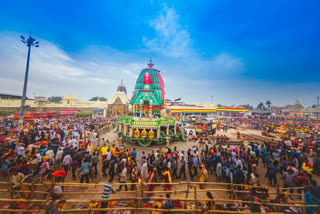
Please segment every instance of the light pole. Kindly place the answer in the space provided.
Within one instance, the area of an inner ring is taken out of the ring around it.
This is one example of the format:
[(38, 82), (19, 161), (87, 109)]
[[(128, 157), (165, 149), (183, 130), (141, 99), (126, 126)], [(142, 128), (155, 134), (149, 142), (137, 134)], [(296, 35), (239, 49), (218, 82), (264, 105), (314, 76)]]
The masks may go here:
[(26, 44), (26, 45), (28, 48), (28, 52), (26, 65), (26, 69), (24, 81), (23, 91), (21, 104), (21, 108), (19, 120), (20, 129), (23, 124), (24, 116), (24, 111), (26, 98), (27, 86), (29, 69), (29, 65), (31, 48), (32, 46), (37, 47), (39, 47), (39, 42), (35, 40), (35, 39), (30, 36), (26, 39), (22, 36), (20, 36), (22, 43)]

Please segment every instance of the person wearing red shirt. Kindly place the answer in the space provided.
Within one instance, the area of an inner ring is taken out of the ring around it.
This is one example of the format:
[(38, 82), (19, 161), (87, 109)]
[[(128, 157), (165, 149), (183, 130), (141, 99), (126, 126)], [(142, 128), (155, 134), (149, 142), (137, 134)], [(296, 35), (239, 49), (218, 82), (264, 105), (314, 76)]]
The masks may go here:
[(63, 181), (66, 175), (66, 172), (63, 170), (57, 170), (53, 172), (52, 171), (52, 175), (56, 177), (57, 182)]

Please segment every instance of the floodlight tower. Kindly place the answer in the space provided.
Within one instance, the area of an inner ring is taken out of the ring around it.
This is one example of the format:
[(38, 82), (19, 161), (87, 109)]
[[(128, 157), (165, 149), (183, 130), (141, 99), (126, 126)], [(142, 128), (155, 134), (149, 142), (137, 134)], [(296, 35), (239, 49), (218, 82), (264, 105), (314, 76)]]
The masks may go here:
[(26, 65), (26, 69), (24, 81), (23, 91), (21, 104), (21, 108), (19, 120), (19, 126), (20, 124), (19, 130), (21, 127), (22, 124), (23, 126), (24, 115), (24, 111), (26, 98), (27, 86), (29, 69), (29, 65), (30, 57), (31, 47), (39, 47), (39, 42), (30, 36), (26, 39), (24, 36), (20, 36), (22, 43), (26, 44), (26, 45), (28, 48), (28, 52)]

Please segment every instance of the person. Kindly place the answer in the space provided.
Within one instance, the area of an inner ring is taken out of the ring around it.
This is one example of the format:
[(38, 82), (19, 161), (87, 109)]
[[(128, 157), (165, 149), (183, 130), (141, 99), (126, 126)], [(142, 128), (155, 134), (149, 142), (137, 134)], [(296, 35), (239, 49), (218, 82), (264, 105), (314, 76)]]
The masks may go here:
[(92, 160), (91, 159), (92, 164), (91, 168), (94, 168), (95, 172), (94, 172), (96, 176), (98, 172), (97, 170), (97, 166), (98, 160), (96, 153), (93, 153)]
[[(155, 181), (156, 173), (156, 168), (155, 168), (151, 171), (153, 172), (149, 172), (149, 181), (147, 182), (152, 183), (156, 182)], [(150, 184), (148, 187), (148, 191), (153, 191), (154, 189), (154, 184)], [(148, 196), (152, 196), (152, 193), (149, 193)]]
[(178, 162), (174, 157), (171, 162), (172, 162), (171, 169), (172, 175), (172, 179), (177, 179), (178, 178), (177, 174)]
[(59, 213), (58, 208), (59, 204), (63, 203), (66, 201), (64, 200), (57, 200), (59, 199), (59, 195), (55, 194), (52, 196), (52, 200), (46, 205), (46, 214), (57, 214)]
[(70, 154), (66, 154), (68, 155), (65, 155), (63, 159), (63, 163), (64, 171), (67, 173), (71, 165), (72, 161), (71, 155)]
[(133, 150), (132, 155), (134, 160), (136, 160), (137, 156), (137, 153), (136, 148), (133, 148)]
[(23, 179), (26, 176), (22, 173), (20, 173), (17, 167), (13, 167), (15, 168), (11, 168), (10, 171), (11, 177), (11, 181), (13, 184), (13, 189), (20, 189), (20, 183)]
[(310, 183), (311, 185), (308, 186), (309, 189), (311, 194), (315, 196), (316, 198), (320, 198), (320, 184), (319, 186), (315, 180), (311, 180)]
[(164, 172), (162, 173), (164, 177), (164, 182), (167, 183), (169, 183), (165, 185), (164, 191), (166, 191), (168, 189), (170, 192), (171, 190), (171, 186), (172, 185), (168, 184), (172, 182), (171, 178), (171, 174), (168, 168), (169, 167), (166, 167)]
[(115, 157), (112, 161), (110, 165), (109, 171), (108, 173), (110, 176), (109, 182), (113, 181), (115, 174), (116, 176), (115, 170), (117, 163), (117, 158)]
[(89, 162), (84, 162), (81, 166), (80, 171), (81, 169), (81, 176), (80, 183), (83, 183), (85, 177), (86, 180), (86, 183), (89, 183), (89, 176), (90, 170), (90, 166)]
[[(120, 174), (120, 183), (125, 183), (127, 182), (127, 170), (126, 166), (123, 166), (122, 170)], [(117, 189), (117, 191), (121, 191), (122, 187), (122, 184), (121, 186), (120, 184), (119, 189)], [(125, 187), (125, 191), (129, 191), (128, 190), (126, 183), (124, 186)]]
[(107, 177), (106, 170), (107, 169), (109, 164), (109, 160), (105, 158), (102, 162), (102, 173), (104, 177)]
[(64, 179), (67, 173), (66, 174), (65, 170), (56, 170), (51, 173), (51, 174), (55, 177), (57, 182), (65, 181), (64, 180)]
[[(173, 209), (174, 207), (174, 205), (170, 199), (170, 195), (168, 192), (166, 195), (166, 199), (163, 203), (161, 208), (164, 209)], [(170, 214), (171, 212), (169, 211), (167, 212), (163, 212), (163, 214)]]
[[(289, 170), (283, 173), (283, 182), (284, 186), (282, 187), (287, 188), (294, 187), (295, 185), (295, 178), (294, 174), (292, 170)], [(290, 193), (293, 193), (293, 189), (290, 189)]]
[(239, 130), (237, 133), (237, 140), (241, 140), (241, 136)]
[[(207, 176), (208, 176), (208, 172), (204, 165), (202, 163), (200, 173), (199, 182), (206, 182)], [(200, 184), (200, 189), (203, 189), (204, 187), (204, 185), (202, 184)]]
[[(308, 205), (320, 205), (320, 200), (310, 193), (310, 187), (308, 186), (306, 187), (305, 188), (305, 194), (304, 196), (305, 200), (305, 204)], [(313, 214), (316, 210), (317, 207), (315, 207), (307, 206), (306, 209), (306, 214)]]
[(192, 177), (192, 179), (198, 175), (198, 171), (197, 170), (199, 161), (197, 155), (195, 154), (194, 153), (192, 161), (193, 165), (193, 169), (194, 171)]
[(186, 178), (186, 170), (185, 172), (186, 168), (185, 170), (186, 164), (186, 160), (185, 162), (184, 156), (181, 156), (181, 160), (180, 161), (181, 165), (180, 168), (179, 179), (181, 179), (183, 173), (184, 177), (184, 181)]
[(217, 182), (221, 182), (222, 180), (222, 166), (221, 161), (219, 158), (218, 163), (216, 167)]
[(17, 154), (18, 156), (17, 161), (18, 163), (20, 159), (24, 157), (25, 157), (25, 148), (21, 142), (19, 146), (17, 149)]
[(143, 163), (141, 167), (141, 172), (143, 181), (148, 182), (149, 177), (148, 172), (148, 168), (145, 156), (142, 161)]
[[(250, 196), (247, 198), (245, 198), (245, 200), (255, 202), (260, 202), (256, 188), (252, 188), (250, 192)], [(261, 212), (261, 208), (260, 204), (252, 203), (248, 204), (249, 207), (251, 212), (256, 212), (260, 213)]]
[(277, 174), (279, 170), (278, 165), (277, 167), (277, 163), (276, 161), (272, 164), (274, 165), (269, 166), (268, 169), (269, 169), (268, 174), (269, 184), (272, 185), (272, 180), (275, 186), (276, 184), (277, 186)]
[(215, 204), (213, 194), (212, 196), (211, 192), (207, 192), (207, 197), (206, 206), (202, 208), (203, 212), (203, 214), (208, 214), (208, 210), (215, 210)]
[[(110, 196), (110, 192), (115, 193), (115, 191), (114, 191), (111, 183), (112, 181), (108, 183), (106, 183), (105, 182), (104, 187), (102, 195), (102, 199), (109, 199)], [(108, 208), (108, 201), (102, 201), (101, 204), (101, 208)], [(106, 211), (101, 211), (101, 214), (106, 214)]]
[(76, 180), (76, 174), (75, 173), (78, 167), (78, 160), (77, 159), (73, 159), (71, 164), (72, 172), (72, 180)]

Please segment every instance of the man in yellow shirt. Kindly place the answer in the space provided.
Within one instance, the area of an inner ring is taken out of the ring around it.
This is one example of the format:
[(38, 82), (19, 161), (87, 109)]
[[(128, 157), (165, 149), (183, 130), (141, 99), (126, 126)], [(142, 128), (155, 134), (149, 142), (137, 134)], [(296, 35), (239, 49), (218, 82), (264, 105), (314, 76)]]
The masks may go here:
[(110, 149), (110, 151), (114, 157), (115, 155), (115, 144), (113, 144)]
[(108, 150), (108, 147), (105, 143), (100, 150), (101, 151), (102, 161), (105, 159), (105, 155)]

